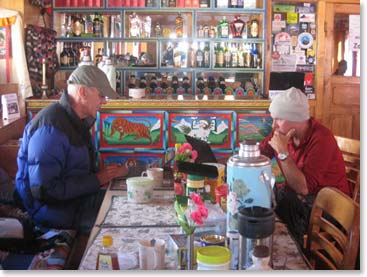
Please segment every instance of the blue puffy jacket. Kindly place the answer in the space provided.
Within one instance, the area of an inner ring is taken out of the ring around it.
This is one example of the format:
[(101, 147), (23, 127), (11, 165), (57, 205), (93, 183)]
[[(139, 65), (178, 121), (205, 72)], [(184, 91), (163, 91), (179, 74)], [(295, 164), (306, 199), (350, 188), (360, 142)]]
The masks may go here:
[(73, 222), (80, 200), (85, 196), (98, 192), (100, 185), (96, 175), (95, 160), (95, 150), (90, 133), (90, 125), (84, 120), (80, 120), (71, 107), (67, 99), (67, 93), (64, 93), (59, 102), (51, 104), (40, 111), (27, 125), (24, 131), (22, 143), (17, 156), (18, 170), (16, 177), (16, 190), (29, 214), (33, 217), (36, 223), (45, 227), (66, 229), (73, 227)]

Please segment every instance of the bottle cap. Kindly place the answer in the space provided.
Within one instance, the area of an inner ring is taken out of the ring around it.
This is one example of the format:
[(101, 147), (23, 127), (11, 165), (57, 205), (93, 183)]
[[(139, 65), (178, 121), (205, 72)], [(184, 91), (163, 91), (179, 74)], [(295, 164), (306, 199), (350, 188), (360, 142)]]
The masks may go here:
[(102, 238), (102, 245), (105, 246), (111, 246), (113, 244), (113, 240), (112, 236), (108, 235), (104, 235)]

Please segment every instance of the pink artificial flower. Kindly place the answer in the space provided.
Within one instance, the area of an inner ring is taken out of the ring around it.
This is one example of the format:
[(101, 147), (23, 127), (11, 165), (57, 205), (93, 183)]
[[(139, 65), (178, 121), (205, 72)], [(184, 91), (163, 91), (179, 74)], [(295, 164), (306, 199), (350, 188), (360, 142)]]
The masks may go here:
[(194, 161), (195, 161), (198, 156), (198, 152), (196, 150), (192, 150), (191, 156)]
[(190, 150), (191, 153), (192, 148), (191, 144), (186, 142), (187, 143), (183, 143), (181, 147), (178, 149), (178, 153), (183, 153), (187, 150)]
[(197, 210), (195, 211), (190, 213), (190, 217), (196, 224), (201, 225), (203, 224), (203, 219), (201, 214), (199, 210)]
[(202, 199), (200, 195), (193, 192), (191, 192), (189, 196), (195, 204), (195, 205), (200, 206), (204, 205), (203, 204), (203, 203)]
[(200, 212), (202, 217), (205, 218), (209, 217), (208, 216), (208, 209), (203, 205), (199, 205), (197, 211), (198, 211)]

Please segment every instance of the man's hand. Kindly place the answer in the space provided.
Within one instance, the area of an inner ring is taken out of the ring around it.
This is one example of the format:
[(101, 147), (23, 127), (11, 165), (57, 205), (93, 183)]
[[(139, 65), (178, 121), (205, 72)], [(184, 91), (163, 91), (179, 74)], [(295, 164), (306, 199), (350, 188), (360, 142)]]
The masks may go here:
[(112, 164), (106, 166), (97, 173), (97, 178), (99, 179), (101, 186), (105, 186), (106, 185), (113, 179), (117, 177), (124, 176), (128, 174), (128, 171), (126, 167), (119, 164)]
[(275, 130), (271, 139), (269, 142), (269, 143), (272, 147), (277, 153), (283, 153), (288, 152), (288, 143), (291, 138), (295, 135), (295, 129), (291, 129), (285, 134), (281, 133), (279, 130)]

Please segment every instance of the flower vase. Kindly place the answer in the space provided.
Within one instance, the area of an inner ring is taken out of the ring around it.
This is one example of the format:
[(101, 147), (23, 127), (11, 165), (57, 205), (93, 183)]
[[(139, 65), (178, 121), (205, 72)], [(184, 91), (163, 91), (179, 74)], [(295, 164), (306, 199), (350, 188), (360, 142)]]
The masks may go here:
[(191, 234), (187, 235), (187, 270), (193, 270), (194, 264), (194, 234)]

